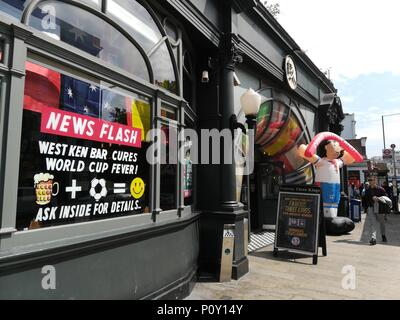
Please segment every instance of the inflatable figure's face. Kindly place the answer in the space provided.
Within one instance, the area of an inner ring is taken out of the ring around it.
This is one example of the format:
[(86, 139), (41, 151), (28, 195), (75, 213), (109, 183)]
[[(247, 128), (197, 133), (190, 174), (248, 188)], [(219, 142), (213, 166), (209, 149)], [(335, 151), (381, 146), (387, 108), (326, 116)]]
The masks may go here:
[(326, 154), (327, 158), (331, 160), (336, 159), (342, 156), (343, 154), (343, 150), (342, 148), (337, 141), (333, 141), (331, 140), (325, 147), (327, 155)]

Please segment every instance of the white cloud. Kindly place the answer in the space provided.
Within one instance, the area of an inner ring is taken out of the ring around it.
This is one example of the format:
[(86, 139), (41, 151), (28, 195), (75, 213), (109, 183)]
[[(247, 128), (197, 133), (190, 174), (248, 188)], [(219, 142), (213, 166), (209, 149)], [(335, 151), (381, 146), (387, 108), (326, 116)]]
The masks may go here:
[[(301, 48), (302, 48), (318, 67), (324, 70), (330, 69), (331, 77), (339, 91), (343, 104), (344, 111), (348, 113), (355, 113), (357, 137), (367, 137), (367, 152), (369, 157), (380, 155), (383, 148), (382, 115), (400, 113), (400, 60), (395, 53), (400, 52), (400, 43), (395, 36), (400, 28), (400, 0), (366, 0), (362, 1), (350, 0), (323, 1), (319, 0), (274, 0), (280, 3), (281, 13), (277, 19)], [(394, 142), (400, 151), (400, 116), (385, 117), (385, 134), (387, 147)]]
[(355, 98), (356, 97), (346, 96), (342, 96), (341, 99), (341, 101), (347, 103), (354, 102)]
[[(392, 98), (388, 99), (389, 102), (400, 102), (400, 96), (399, 96)], [(400, 107), (399, 105), (399, 109), (400, 111)]]
[(277, 19), (303, 50), (307, 50), (309, 56), (319, 68), (324, 69), (331, 68), (331, 75), (332, 79), (354, 78), (362, 74), (390, 72), (400, 74), (400, 61), (394, 53), (400, 52), (400, 41), (396, 41), (395, 34), (400, 28), (400, 20), (398, 16), (400, 11), (400, 0), (366, 0), (362, 1), (348, 0), (325, 1), (317, 0), (304, 0), (300, 1), (288, 0), (275, 0), (280, 3), (281, 13)]

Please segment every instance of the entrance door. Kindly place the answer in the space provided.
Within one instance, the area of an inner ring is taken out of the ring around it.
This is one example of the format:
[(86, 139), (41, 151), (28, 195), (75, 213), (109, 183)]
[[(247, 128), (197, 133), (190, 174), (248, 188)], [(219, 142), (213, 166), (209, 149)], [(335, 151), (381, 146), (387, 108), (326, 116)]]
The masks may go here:
[(257, 206), (259, 226), (260, 224), (264, 230), (275, 230), (278, 201), (279, 188), (283, 181), (282, 176), (277, 174), (280, 170), (276, 170), (276, 163), (264, 163), (257, 165), (256, 173), (257, 187), (258, 191), (257, 198)]

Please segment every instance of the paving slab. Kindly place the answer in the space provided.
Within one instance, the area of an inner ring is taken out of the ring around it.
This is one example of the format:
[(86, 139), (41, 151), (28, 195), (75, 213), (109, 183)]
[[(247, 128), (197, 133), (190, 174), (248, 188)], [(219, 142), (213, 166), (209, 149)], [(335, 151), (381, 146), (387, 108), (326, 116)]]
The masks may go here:
[[(312, 265), (312, 258), (297, 254), (280, 252), (278, 257), (273, 257), (273, 247), (269, 246), (251, 253), (248, 257), (250, 268), (249, 273), (237, 281), (233, 281), (226, 283), (197, 283), (193, 291), (187, 300), (306, 300), (344, 300), (367, 299), (377, 300), (386, 299), (400, 299), (400, 215), (389, 214), (387, 224), (387, 236), (389, 241), (387, 244), (381, 243), (379, 237), (377, 246), (369, 246), (369, 236), (364, 225), (366, 219), (364, 214), (361, 223), (356, 223), (356, 229), (350, 234), (336, 237), (328, 236), (327, 241), (328, 257), (323, 257), (320, 251), (318, 265)], [(355, 272), (355, 289), (349, 288), (348, 283), (349, 272)]]

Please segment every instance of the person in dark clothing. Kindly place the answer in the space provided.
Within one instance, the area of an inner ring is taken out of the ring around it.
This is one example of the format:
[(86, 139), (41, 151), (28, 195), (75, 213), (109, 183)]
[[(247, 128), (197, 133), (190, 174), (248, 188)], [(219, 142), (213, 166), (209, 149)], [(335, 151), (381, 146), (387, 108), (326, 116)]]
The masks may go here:
[(388, 185), (387, 181), (384, 181), (382, 185), (382, 187), (385, 191), (387, 193), (388, 197), (392, 198), (393, 196), (393, 191), (392, 187)]
[(367, 181), (364, 185), (363, 189), (360, 193), (361, 197), (362, 205), (364, 212), (365, 213), (367, 213), (368, 206), (366, 202), (366, 195), (365, 197), (366, 191), (369, 189), (370, 185), (369, 187), (369, 182)]
[(365, 192), (365, 203), (367, 207), (367, 214), (366, 225), (369, 229), (371, 236), (370, 245), (376, 245), (376, 236), (378, 227), (379, 225), (383, 243), (388, 241), (385, 234), (385, 215), (379, 213), (379, 206), (378, 202), (380, 197), (384, 196), (388, 196), (385, 190), (377, 185), (377, 181), (375, 177), (372, 177), (368, 179), (370, 186)]
[(392, 185), (388, 185), (387, 181), (384, 181), (382, 185), (382, 187), (385, 191), (390, 199), (391, 199), (393, 203), (394, 202), (394, 198), (393, 189)]
[(356, 198), (356, 189), (354, 183), (351, 183), (350, 190), (350, 197), (352, 198)]

